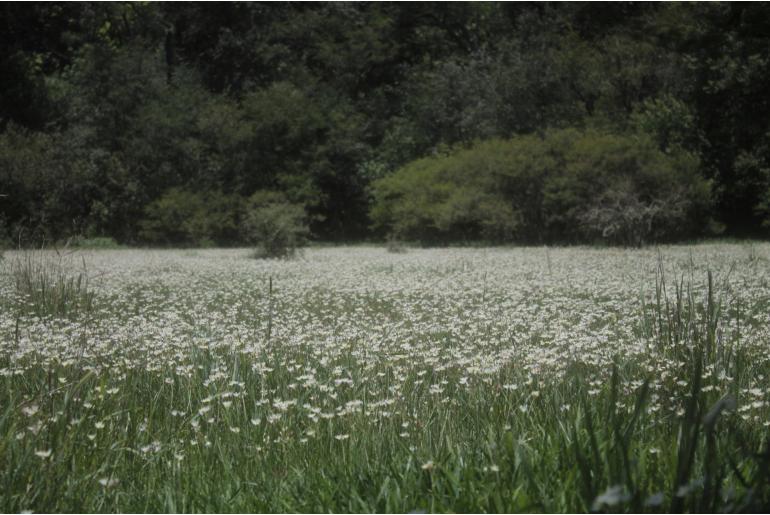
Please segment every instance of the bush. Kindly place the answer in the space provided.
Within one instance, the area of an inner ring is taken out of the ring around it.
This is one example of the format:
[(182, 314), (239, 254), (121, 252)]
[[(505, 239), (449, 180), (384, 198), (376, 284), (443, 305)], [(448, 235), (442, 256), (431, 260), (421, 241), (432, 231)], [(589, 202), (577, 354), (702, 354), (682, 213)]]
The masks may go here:
[(642, 246), (645, 242), (662, 240), (675, 234), (678, 228), (687, 222), (687, 216), (691, 203), (686, 196), (676, 191), (663, 193), (646, 201), (628, 187), (605, 191), (593, 205), (580, 212), (578, 217), (583, 227), (583, 231), (589, 235), (599, 238), (608, 243), (629, 246)]
[(389, 235), (386, 241), (386, 248), (387, 252), (396, 254), (405, 253), (407, 252), (407, 248), (403, 241), (399, 240), (393, 235)]
[(691, 108), (685, 102), (670, 95), (664, 95), (658, 98), (649, 98), (637, 106), (631, 115), (629, 122), (640, 133), (648, 134), (657, 144), (661, 151), (666, 152), (682, 148), (689, 149), (701, 148), (707, 144), (698, 125), (697, 119)]
[(172, 188), (158, 199), (148, 205), (145, 211), (145, 217), (140, 223), (140, 237), (146, 241), (157, 244), (211, 246), (218, 244), (227, 244), (235, 242), (238, 238), (238, 227), (241, 205), (240, 197), (226, 195), (220, 192), (198, 193)]
[(698, 235), (706, 229), (711, 196), (710, 183), (698, 175), (698, 160), (680, 149), (664, 154), (650, 137), (642, 135), (609, 135), (594, 131), (567, 129), (548, 132), (543, 136), (519, 136), (511, 140), (491, 140), (441, 156), (418, 160), (373, 183), (374, 204), (370, 213), (376, 228), (402, 238), (433, 242), (481, 240), (497, 242), (576, 242), (602, 239), (609, 243), (634, 244)]
[(711, 184), (698, 174), (699, 163), (695, 157), (681, 150), (670, 150), (668, 154), (662, 152), (655, 141), (646, 135), (622, 135), (604, 134), (592, 131), (583, 132), (564, 132), (558, 151), (563, 168), (549, 176), (544, 183), (543, 200), (546, 230), (550, 236), (569, 241), (594, 241), (599, 235), (606, 243), (632, 245), (694, 237), (704, 233), (709, 227), (708, 211), (711, 204)]
[(123, 247), (113, 238), (109, 237), (94, 237), (90, 238), (81, 236), (72, 239), (70, 244), (74, 247), (92, 249), (115, 249)]
[(493, 241), (510, 240), (518, 229), (520, 213), (513, 204), (507, 200), (491, 182), (494, 178), (489, 173), (478, 173), (479, 169), (487, 170), (497, 168), (495, 161), (505, 156), (495, 151), (501, 142), (491, 141), (469, 150), (462, 151), (446, 156), (425, 158), (410, 163), (396, 172), (373, 183), (374, 202), (371, 213), (375, 228), (390, 233), (397, 239), (416, 240), (430, 243), (485, 239)]
[(249, 242), (256, 245), (256, 256), (260, 258), (288, 258), (294, 256), (297, 250), (306, 243), (306, 238), (309, 232), (305, 220), (305, 212), (301, 205), (289, 203), (285, 196), (281, 193), (268, 191), (259, 191), (249, 198), (243, 221), (243, 234)]
[(758, 225), (764, 230), (764, 236), (770, 235), (770, 133), (768, 133), (764, 141), (753, 148), (739, 153), (732, 166), (732, 179), (723, 192), (720, 192), (723, 197), (727, 194), (734, 198), (748, 199), (745, 207), (751, 207), (753, 216), (756, 220)]

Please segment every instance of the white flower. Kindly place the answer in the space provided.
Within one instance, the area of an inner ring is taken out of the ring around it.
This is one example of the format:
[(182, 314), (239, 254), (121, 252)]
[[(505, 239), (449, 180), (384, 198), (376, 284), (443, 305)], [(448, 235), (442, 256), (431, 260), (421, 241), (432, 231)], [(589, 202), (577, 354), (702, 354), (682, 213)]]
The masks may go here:
[(52, 453), (52, 449), (48, 449), (46, 450), (36, 450), (34, 454), (38, 457), (42, 459), (46, 459), (50, 457)]
[(155, 441), (151, 443), (151, 444), (143, 446), (139, 449), (143, 452), (141, 453), (157, 452), (161, 449), (161, 445), (159, 441)]
[(30, 417), (34, 415), (38, 412), (39, 408), (37, 405), (29, 405), (31, 406), (26, 406), (22, 408), (22, 412), (25, 416)]
[(102, 478), (98, 480), (98, 483), (102, 486), (106, 488), (110, 488), (115, 486), (119, 484), (119, 480), (114, 478)]

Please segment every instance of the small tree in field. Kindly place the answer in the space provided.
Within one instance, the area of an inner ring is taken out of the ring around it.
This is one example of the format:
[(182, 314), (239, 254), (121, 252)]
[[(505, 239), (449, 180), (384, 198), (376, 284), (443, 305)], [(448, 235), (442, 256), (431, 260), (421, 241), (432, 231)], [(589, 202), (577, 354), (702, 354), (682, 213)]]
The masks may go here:
[(249, 199), (243, 221), (243, 229), (245, 238), (256, 246), (256, 257), (263, 258), (289, 258), (295, 255), (298, 249), (305, 245), (309, 231), (306, 224), (304, 210), (301, 205), (290, 203), (283, 194), (277, 192), (259, 191)]

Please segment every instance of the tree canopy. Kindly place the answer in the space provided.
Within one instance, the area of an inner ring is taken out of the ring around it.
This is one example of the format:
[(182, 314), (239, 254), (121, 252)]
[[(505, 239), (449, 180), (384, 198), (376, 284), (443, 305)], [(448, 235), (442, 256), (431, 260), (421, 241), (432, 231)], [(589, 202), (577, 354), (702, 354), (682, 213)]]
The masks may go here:
[(249, 197), (278, 191), (287, 205), (302, 208), (315, 240), (345, 241), (384, 237), (389, 231), (428, 241), (604, 241), (627, 244), (714, 234), (761, 237), (770, 231), (770, 101), (764, 91), (770, 80), (770, 8), (766, 3), (316, 3), (87, 3), (5, 3), (0, 6), (0, 209), (0, 239), (60, 239), (75, 235), (112, 237), (123, 243), (165, 244), (241, 244)]

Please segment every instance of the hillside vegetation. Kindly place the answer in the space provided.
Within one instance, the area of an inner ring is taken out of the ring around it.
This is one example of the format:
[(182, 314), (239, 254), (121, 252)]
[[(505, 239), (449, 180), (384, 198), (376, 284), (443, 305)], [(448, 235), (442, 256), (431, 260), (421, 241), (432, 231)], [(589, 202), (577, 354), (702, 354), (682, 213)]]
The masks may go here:
[[(251, 240), (249, 198), (281, 194), (285, 213), (300, 211), (312, 239), (335, 242), (410, 236), (428, 242), (465, 240), (636, 243), (713, 235), (765, 237), (770, 221), (770, 102), (765, 86), (770, 82), (770, 6), (766, 3), (367, 3), (6, 3), (0, 7), (0, 195), (0, 237), (6, 245), (110, 237), (119, 244), (182, 245), (239, 245)], [(417, 201), (415, 220), (406, 220), (406, 200)], [(399, 188), (420, 188), (396, 200)]]

